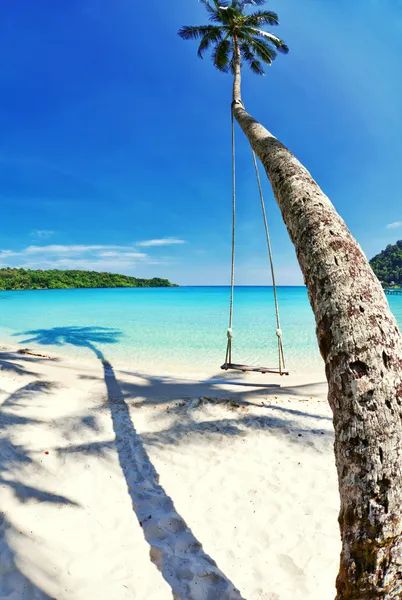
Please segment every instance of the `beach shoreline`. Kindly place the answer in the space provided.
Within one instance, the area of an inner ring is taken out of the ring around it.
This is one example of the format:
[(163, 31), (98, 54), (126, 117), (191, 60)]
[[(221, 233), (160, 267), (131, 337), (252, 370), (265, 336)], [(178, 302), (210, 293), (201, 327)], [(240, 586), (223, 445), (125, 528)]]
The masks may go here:
[[(116, 370), (135, 372), (141, 371), (151, 375), (161, 375), (177, 377), (185, 376), (195, 378), (216, 376), (218, 372), (224, 377), (234, 371), (226, 372), (220, 368), (224, 361), (224, 355), (221, 361), (199, 361), (197, 353), (188, 353), (187, 360), (175, 359), (174, 355), (167, 350), (165, 359), (157, 358), (153, 361), (146, 359), (130, 359), (114, 352), (114, 348), (110, 347), (102, 351), (106, 360), (110, 361)], [(76, 353), (77, 348), (64, 343), (57, 345), (45, 345), (33, 342), (25, 343), (15, 343), (11, 337), (3, 334), (0, 338), (0, 352), (4, 351), (18, 354), (26, 351), (34, 356), (43, 356), (73, 368), (80, 367), (91, 369), (97, 365), (98, 359), (84, 347), (85, 352)], [(320, 365), (316, 361), (312, 361), (311, 367), (306, 369), (305, 365), (297, 362), (290, 365), (290, 376), (269, 374), (267, 375), (282, 380), (284, 385), (293, 379), (316, 382), (325, 380), (325, 373), (324, 364)], [(263, 366), (270, 366), (277, 369), (278, 365), (272, 361), (268, 365)], [(255, 366), (260, 366), (255, 360), (249, 363)], [(268, 376), (261, 374), (256, 374), (257, 378)]]

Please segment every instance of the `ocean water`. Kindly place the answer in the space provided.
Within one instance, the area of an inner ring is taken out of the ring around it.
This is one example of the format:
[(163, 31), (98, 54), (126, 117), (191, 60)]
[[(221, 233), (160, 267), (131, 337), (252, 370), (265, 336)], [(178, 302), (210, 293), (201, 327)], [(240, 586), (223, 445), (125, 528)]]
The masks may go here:
[[(224, 362), (228, 321), (229, 287), (179, 287), (181, 288), (137, 289), (54, 290), (9, 292), (0, 292), (0, 339), (3, 344), (38, 349), (45, 353), (64, 355), (88, 362), (100, 351), (117, 367), (124, 367), (134, 370), (141, 367), (154, 368), (217, 369)], [(235, 362), (278, 367), (275, 315), (272, 287), (238, 287), (235, 292), (233, 358)], [(314, 318), (309, 304), (306, 289), (302, 287), (279, 287), (278, 293), (287, 367), (293, 371), (323, 368), (316, 341)], [(402, 296), (389, 297), (392, 310), (402, 326)]]

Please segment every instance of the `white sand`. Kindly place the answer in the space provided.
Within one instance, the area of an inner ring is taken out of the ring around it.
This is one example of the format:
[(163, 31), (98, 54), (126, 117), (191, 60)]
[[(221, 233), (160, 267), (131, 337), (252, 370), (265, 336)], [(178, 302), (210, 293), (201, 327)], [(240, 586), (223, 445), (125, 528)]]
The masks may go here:
[(337, 516), (339, 503), (332, 446), (333, 437), (330, 411), (325, 400), (326, 388), (322, 374), (283, 378), (240, 374), (186, 375), (186, 379), (119, 372), (95, 363), (93, 369), (82, 369), (56, 361), (5, 353), (0, 356), (0, 525), (0, 599), (114, 600), (217, 599), (280, 600), (332, 600), (340, 550)]

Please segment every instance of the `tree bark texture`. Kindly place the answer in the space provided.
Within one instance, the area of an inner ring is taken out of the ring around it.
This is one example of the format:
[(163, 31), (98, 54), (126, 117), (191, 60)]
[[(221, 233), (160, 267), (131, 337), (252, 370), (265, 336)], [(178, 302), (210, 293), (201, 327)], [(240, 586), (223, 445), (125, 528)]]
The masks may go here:
[(232, 108), (236, 119), (265, 168), (302, 269), (316, 323), (316, 333), (321, 354), (324, 360), (329, 389), (328, 398), (333, 413), (335, 434), (334, 446), (341, 503), (339, 521), (342, 543), (342, 550), (337, 585), (337, 600), (390, 600), (402, 597), (402, 351), (401, 336), (382, 289), (363, 252), (332, 204), (311, 176), (290, 151), (245, 111), (240, 95), (240, 79), (235, 85)]

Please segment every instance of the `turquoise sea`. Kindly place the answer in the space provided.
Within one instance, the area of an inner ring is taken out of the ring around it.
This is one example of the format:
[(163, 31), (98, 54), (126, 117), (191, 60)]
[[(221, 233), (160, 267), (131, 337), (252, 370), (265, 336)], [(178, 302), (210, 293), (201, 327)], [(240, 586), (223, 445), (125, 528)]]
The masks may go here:
[[(181, 287), (180, 288), (134, 289), (48, 290), (10, 292), (0, 292), (0, 339), (3, 344), (40, 349), (44, 353), (66, 355), (85, 361), (93, 358), (96, 349), (104, 353), (117, 367), (122, 366), (135, 370), (139, 367), (156, 368), (218, 369), (224, 361), (228, 320), (229, 287)], [(272, 287), (238, 287), (235, 292), (233, 361), (277, 367), (277, 342)], [(278, 292), (287, 366), (292, 370), (299, 372), (305, 369), (320, 369), (322, 365), (316, 342), (314, 321), (305, 287), (280, 287)], [(389, 297), (392, 310), (402, 326), (402, 296)]]

